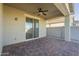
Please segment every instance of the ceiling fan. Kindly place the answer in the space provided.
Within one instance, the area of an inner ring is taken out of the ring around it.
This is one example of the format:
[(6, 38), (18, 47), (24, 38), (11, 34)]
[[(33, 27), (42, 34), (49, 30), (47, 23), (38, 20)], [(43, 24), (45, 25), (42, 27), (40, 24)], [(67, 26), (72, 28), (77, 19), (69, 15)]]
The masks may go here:
[(43, 10), (42, 8), (38, 8), (37, 10), (38, 16), (41, 15), (42, 15), (46, 16), (47, 14), (45, 13), (49, 11), (47, 10)]

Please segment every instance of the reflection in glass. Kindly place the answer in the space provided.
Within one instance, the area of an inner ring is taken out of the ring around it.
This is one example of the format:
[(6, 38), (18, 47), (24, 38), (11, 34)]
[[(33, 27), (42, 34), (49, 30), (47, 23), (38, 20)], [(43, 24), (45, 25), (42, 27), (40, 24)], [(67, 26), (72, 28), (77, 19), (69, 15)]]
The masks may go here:
[(33, 38), (33, 20), (29, 18), (27, 18), (25, 25), (26, 38), (27, 39)]

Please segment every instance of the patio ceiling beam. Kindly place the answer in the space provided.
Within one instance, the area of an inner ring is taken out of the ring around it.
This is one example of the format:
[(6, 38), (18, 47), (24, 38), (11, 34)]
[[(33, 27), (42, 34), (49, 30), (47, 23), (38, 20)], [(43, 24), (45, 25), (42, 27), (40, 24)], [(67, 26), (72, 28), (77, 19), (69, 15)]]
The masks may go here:
[(54, 3), (54, 4), (64, 16), (70, 15), (71, 12), (70, 11), (69, 4), (67, 3)]

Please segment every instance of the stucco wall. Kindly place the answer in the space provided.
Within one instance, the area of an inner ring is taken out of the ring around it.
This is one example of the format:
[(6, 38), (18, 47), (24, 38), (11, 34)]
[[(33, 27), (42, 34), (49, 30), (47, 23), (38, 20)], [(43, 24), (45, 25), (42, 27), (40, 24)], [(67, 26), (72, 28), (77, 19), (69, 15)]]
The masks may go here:
[(2, 41), (3, 37), (2, 39), (2, 31), (3, 33), (2, 29), (3, 27), (2, 23), (3, 25), (2, 19), (3, 21), (2, 16), (2, 4), (0, 2), (0, 54), (1, 56), (2, 48)]
[[(7, 45), (21, 42), (26, 41), (27, 41), (25, 37), (25, 22), (26, 16), (24, 16), (25, 12), (22, 11), (14, 8), (13, 7), (5, 6), (4, 7), (4, 45)], [(46, 26), (45, 28), (46, 24), (46, 21), (42, 19), (39, 19), (39, 37), (45, 37), (46, 35)], [(17, 21), (13, 20), (15, 19), (16, 16), (18, 19)]]

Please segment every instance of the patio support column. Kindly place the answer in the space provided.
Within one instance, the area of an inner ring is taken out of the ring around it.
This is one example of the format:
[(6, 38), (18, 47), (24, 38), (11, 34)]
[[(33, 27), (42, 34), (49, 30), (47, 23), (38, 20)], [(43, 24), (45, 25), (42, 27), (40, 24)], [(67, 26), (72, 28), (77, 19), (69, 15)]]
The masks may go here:
[(64, 21), (65, 27), (65, 40), (67, 41), (71, 41), (71, 29), (72, 21), (72, 17), (70, 15), (66, 15), (68, 16), (65, 16), (65, 23)]

